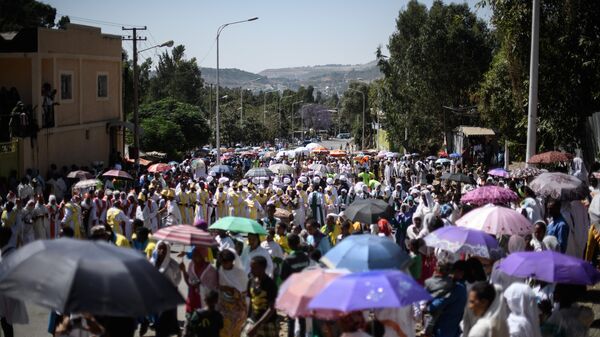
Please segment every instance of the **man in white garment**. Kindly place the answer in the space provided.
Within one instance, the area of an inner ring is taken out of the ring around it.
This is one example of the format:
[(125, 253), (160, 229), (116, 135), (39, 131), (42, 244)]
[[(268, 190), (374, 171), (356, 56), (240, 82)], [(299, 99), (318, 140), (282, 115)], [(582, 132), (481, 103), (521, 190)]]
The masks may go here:
[(321, 225), (325, 224), (325, 210), (324, 208), (325, 204), (323, 194), (319, 191), (319, 187), (316, 183), (313, 187), (313, 191), (309, 194), (307, 198), (308, 207), (308, 217), (311, 217)]

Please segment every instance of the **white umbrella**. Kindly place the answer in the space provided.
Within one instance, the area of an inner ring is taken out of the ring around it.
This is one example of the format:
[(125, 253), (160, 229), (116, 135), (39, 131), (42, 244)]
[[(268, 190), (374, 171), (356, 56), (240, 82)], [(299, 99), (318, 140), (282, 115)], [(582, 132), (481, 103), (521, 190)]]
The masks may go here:
[(318, 147), (319, 147), (323, 146), (317, 143), (310, 143), (305, 146), (308, 150), (311, 150)]

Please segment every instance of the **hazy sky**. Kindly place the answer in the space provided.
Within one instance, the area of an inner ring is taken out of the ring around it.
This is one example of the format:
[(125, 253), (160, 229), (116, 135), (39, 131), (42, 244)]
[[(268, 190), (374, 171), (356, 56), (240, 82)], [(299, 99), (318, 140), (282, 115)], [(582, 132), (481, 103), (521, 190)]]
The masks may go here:
[[(173, 39), (176, 44), (185, 44), (187, 57), (196, 57), (201, 67), (216, 67), (215, 37), (218, 26), (224, 23), (241, 20), (257, 16), (260, 20), (227, 27), (220, 37), (220, 68), (237, 68), (254, 72), (270, 68), (324, 64), (351, 64), (364, 63), (374, 60), (374, 53), (378, 45), (386, 45), (391, 34), (395, 28), (395, 21), (400, 10), (406, 6), (407, 0), (214, 0), (178, 0), (174, 1), (144, 0), (105, 0), (101, 1), (81, 0), (41, 0), (57, 8), (58, 16), (69, 15), (72, 22), (100, 26), (103, 32), (122, 35), (120, 24), (147, 26), (148, 30), (142, 33), (149, 41), (140, 42), (140, 49)], [(142, 52), (141, 58), (155, 57), (159, 51)], [(131, 54), (131, 42), (124, 41), (123, 46)], [(478, 16), (489, 17), (487, 10), (479, 10)], [(473, 9), (478, 0), (467, 0)], [(427, 6), (431, 6), (432, 0), (424, 0)]]

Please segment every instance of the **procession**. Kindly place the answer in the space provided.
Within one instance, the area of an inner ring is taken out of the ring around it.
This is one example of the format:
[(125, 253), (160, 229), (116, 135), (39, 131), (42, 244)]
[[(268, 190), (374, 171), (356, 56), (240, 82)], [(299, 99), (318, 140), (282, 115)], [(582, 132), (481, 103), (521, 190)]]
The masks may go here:
[[(539, 153), (533, 161), (559, 170), (524, 168), (509, 172), (465, 163), (459, 154), (432, 156), (369, 151), (352, 154), (311, 144), (291, 150), (249, 149), (224, 153), (218, 166), (214, 156), (187, 158), (181, 162), (149, 164), (135, 180), (125, 164), (94, 174), (83, 170), (51, 172), (47, 181), (33, 169), (9, 190), (2, 204), (2, 269), (0, 283), (3, 299), (2, 328), (8, 336), (12, 325), (28, 323), (23, 300), (51, 308), (49, 334), (68, 335), (70, 329), (83, 329), (92, 335), (121, 336), (145, 335), (151, 329), (159, 336), (279, 336), (282, 329), (290, 336), (546, 336), (586, 336), (594, 315), (590, 308), (576, 304), (600, 278), (597, 270), (599, 202), (597, 177), (586, 171), (579, 158), (561, 152)], [(187, 247), (176, 256), (169, 254), (173, 243)], [(177, 317), (176, 307), (185, 301), (185, 317)], [(176, 288), (182, 281), (188, 286), (188, 294), (179, 294)]]

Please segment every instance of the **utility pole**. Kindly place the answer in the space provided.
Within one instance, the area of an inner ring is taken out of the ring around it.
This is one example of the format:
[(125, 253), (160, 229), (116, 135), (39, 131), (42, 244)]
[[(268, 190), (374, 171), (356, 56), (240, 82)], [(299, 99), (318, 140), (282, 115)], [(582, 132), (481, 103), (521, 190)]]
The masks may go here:
[(531, 53), (530, 56), (530, 73), (528, 107), (528, 123), (527, 134), (526, 157), (526, 162), (528, 163), (531, 157), (536, 154), (537, 130), (537, 115), (538, 93), (538, 77), (539, 55), (539, 36), (540, 14), (540, 0), (533, 0), (532, 11)]
[(212, 108), (212, 83), (210, 83), (209, 86), (209, 116), (208, 121), (209, 127), (211, 126), (212, 118), (212, 113), (213, 115)]
[(133, 35), (129, 36), (123, 37), (123, 40), (128, 41), (133, 41), (133, 102), (134, 124), (134, 137), (135, 159), (135, 163), (138, 168), (139, 166), (139, 154), (140, 150), (139, 139), (139, 119), (138, 106), (139, 102), (138, 93), (138, 69), (137, 62), (138, 60), (137, 41), (144, 41), (148, 39), (145, 37), (137, 37), (137, 30), (145, 30), (148, 28), (145, 26), (143, 27), (134, 27), (130, 28), (122, 27), (122, 30), (127, 31), (132, 31)]

